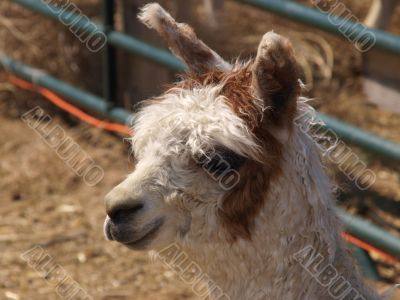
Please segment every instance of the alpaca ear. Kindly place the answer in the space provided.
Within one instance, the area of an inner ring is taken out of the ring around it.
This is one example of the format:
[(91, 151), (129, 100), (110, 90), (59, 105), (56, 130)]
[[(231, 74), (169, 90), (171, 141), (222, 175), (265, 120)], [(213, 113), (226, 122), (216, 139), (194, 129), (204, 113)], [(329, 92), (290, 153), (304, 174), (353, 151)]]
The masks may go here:
[(288, 39), (272, 32), (268, 32), (263, 37), (260, 43), (255, 61), (253, 66), (252, 75), (252, 84), (255, 94), (264, 101), (266, 118), (265, 119), (278, 125), (291, 124), (296, 110), (296, 104), (297, 98), (300, 93), (299, 71), (292, 46)]
[(225, 61), (216, 53), (200, 40), (199, 40), (191, 27), (186, 24), (178, 23), (157, 3), (150, 3), (143, 7), (138, 17), (140, 21), (150, 28), (154, 28), (166, 41), (171, 51), (178, 57), (184, 61), (192, 72), (199, 74), (211, 71), (217, 69), (225, 71), (231, 68), (230, 64)]

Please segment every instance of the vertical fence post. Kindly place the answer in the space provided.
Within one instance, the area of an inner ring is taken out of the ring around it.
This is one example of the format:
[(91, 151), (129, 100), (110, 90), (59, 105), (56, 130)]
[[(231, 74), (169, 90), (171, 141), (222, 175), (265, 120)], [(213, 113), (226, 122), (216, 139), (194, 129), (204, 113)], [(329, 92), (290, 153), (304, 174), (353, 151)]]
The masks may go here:
[[(107, 43), (103, 53), (103, 95), (108, 103), (109, 107), (111, 107), (116, 104), (117, 77), (116, 60), (116, 52), (115, 47)], [(103, 0), (103, 5), (102, 9), (104, 29), (107, 35), (107, 33), (114, 30), (114, 15), (115, 13), (114, 0)]]

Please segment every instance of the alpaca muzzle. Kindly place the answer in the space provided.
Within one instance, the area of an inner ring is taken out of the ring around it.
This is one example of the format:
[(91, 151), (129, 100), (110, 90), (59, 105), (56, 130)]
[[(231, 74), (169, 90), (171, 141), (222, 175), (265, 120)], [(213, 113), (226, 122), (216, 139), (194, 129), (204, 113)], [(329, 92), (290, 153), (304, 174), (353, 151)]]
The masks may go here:
[(136, 250), (144, 250), (151, 242), (156, 236), (159, 230), (164, 223), (164, 218), (159, 218), (147, 224), (140, 230), (136, 230), (132, 224), (121, 219), (112, 219), (107, 216), (105, 220), (104, 227), (104, 232), (105, 236), (108, 240), (115, 241), (119, 242), (131, 249)]
[(131, 199), (120, 201), (121, 200), (115, 201), (114, 197), (112, 202), (110, 197), (106, 197), (107, 215), (104, 225), (104, 231), (105, 237), (109, 240), (119, 242), (133, 249), (139, 250), (144, 249), (152, 240), (164, 222), (164, 218), (160, 217), (143, 225), (141, 220), (146, 212), (143, 202)]

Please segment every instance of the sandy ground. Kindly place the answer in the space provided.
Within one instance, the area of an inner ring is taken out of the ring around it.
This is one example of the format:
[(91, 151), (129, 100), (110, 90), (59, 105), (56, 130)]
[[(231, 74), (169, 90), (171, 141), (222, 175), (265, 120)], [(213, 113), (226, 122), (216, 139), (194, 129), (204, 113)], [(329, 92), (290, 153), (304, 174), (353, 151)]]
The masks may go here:
[(26, 124), (20, 120), (1, 117), (0, 124), (1, 147), (0, 180), (0, 299), (57, 299), (54, 286), (57, 282), (55, 278), (44, 279), (45, 272), (50, 265), (36, 271), (20, 256), (35, 245), (40, 245), (66, 272), (72, 278), (95, 299), (196, 299), (187, 287), (174, 278), (174, 273), (159, 262), (151, 263), (145, 253), (132, 252), (115, 243), (105, 241), (102, 232), (102, 225), (105, 215), (103, 204), (103, 196), (129, 172), (131, 167), (125, 145), (122, 139), (101, 133), (94, 129), (81, 126), (73, 129), (56, 119), (52, 125), (59, 124), (65, 131), (66, 135), (74, 139), (94, 160), (106, 172), (103, 180), (93, 187), (87, 186), (80, 177), (75, 175), (58, 155)]

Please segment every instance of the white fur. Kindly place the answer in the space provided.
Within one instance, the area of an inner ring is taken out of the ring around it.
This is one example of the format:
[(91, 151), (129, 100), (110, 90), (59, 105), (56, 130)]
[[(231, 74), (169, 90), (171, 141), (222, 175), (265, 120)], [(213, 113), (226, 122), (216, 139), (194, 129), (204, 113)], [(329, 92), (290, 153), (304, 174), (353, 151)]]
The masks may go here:
[(142, 8), (141, 12), (138, 17), (140, 21), (141, 21), (147, 26), (150, 28), (154, 28), (158, 31), (162, 30), (162, 27), (160, 25), (160, 20), (165, 19), (172, 20), (172, 18), (169, 13), (164, 10), (158, 3), (151, 3), (146, 5)]
[[(219, 96), (220, 86), (211, 86), (201, 89), (176, 91), (172, 90), (164, 96), (161, 101), (144, 108), (138, 113), (134, 128), (135, 128), (135, 134), (132, 139), (135, 154), (141, 156), (141, 151), (149, 141), (147, 140), (158, 138), (159, 141), (168, 137), (168, 144), (175, 143), (178, 148), (184, 146), (189, 149), (192, 155), (200, 152), (206, 148), (213, 147), (215, 144), (222, 145), (240, 154), (256, 158), (261, 150), (256, 142), (252, 133), (248, 130), (246, 125), (243, 120), (233, 113), (231, 109), (223, 102), (223, 96)], [(165, 151), (170, 151), (175, 148), (166, 148)]]

